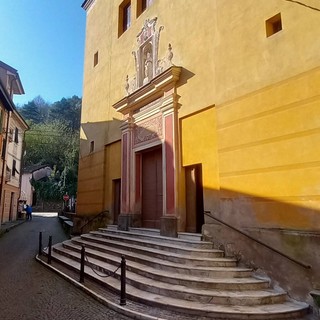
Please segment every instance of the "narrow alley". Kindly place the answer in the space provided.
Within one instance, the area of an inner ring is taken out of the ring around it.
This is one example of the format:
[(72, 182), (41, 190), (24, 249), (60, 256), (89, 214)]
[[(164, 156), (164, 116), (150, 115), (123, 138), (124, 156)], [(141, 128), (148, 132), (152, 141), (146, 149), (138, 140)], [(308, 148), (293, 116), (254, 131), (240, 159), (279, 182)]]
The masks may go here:
[(39, 232), (42, 231), (43, 235), (43, 245), (47, 245), (49, 235), (53, 236), (53, 243), (61, 242), (67, 238), (62, 229), (58, 221), (57, 217), (49, 214), (39, 214), (35, 213), (32, 221), (23, 223), (0, 237), (0, 288), (2, 289), (0, 297), (0, 316), (1, 320), (32, 320), (36, 319), (47, 320), (63, 319), (73, 320), (71, 319), (83, 320), (116, 319), (125, 320), (129, 318), (118, 314), (96, 301), (63, 279), (40, 264), (34, 259), (37, 253)]

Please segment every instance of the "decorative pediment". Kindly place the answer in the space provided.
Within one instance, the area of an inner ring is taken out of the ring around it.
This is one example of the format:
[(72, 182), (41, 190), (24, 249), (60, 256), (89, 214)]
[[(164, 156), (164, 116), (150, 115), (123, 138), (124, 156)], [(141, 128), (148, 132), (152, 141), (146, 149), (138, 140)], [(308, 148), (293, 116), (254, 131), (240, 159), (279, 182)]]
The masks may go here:
[(168, 50), (166, 56), (159, 60), (158, 55), (160, 34), (164, 27), (165, 26), (160, 26), (158, 30), (156, 29), (157, 17), (146, 20), (142, 29), (137, 36), (138, 49), (133, 52), (136, 74), (131, 77), (127, 74), (125, 85), (126, 94), (128, 95), (134, 92), (138, 89), (147, 84), (155, 77), (165, 70), (172, 66), (172, 60), (173, 56), (171, 43), (168, 46)]
[(164, 92), (168, 91), (175, 87), (176, 84), (180, 77), (181, 67), (173, 66), (165, 70), (158, 75), (154, 78), (147, 84), (138, 89), (116, 103), (112, 106), (118, 111), (125, 115), (136, 110), (161, 97), (164, 95)]
[[(137, 36), (137, 42), (140, 48), (141, 44), (142, 45), (150, 38), (155, 34), (156, 34), (156, 27), (157, 17), (155, 17), (155, 18), (151, 20), (149, 19), (146, 20), (142, 29)], [(162, 27), (160, 27), (159, 32), (164, 28)]]

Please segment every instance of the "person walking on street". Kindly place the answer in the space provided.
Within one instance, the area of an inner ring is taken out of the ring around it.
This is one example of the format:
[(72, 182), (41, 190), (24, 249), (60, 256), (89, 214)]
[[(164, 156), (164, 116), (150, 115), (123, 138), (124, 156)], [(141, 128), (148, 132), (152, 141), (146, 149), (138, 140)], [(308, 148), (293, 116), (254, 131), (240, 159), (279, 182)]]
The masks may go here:
[(27, 203), (26, 208), (26, 219), (28, 220), (32, 220), (32, 209), (31, 205), (28, 205)]

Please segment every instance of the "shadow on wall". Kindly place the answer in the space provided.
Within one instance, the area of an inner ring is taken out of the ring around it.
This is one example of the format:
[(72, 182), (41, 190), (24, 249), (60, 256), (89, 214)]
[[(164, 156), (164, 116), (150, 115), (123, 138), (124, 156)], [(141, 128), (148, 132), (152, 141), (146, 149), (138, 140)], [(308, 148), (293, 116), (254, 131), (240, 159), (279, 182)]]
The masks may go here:
[[(123, 124), (123, 121), (113, 118), (113, 120), (107, 121), (81, 123), (81, 133), (82, 137), (80, 139), (81, 152), (80, 157), (85, 156), (95, 151), (97, 147), (106, 145), (110, 141), (115, 141), (120, 140), (121, 134), (120, 125)], [(92, 148), (92, 141), (93, 143), (93, 150), (89, 148)]]
[[(293, 298), (306, 301), (312, 305), (312, 299), (309, 294), (312, 289), (320, 289), (320, 251), (320, 214), (318, 210), (299, 205), (241, 193), (229, 190), (222, 189), (218, 190), (206, 190), (207, 193), (218, 193), (220, 197), (220, 210), (210, 212), (211, 215), (250, 236), (275, 249), (275, 251), (259, 243), (206, 215), (202, 231), (205, 239), (213, 241), (216, 247), (225, 250), (227, 256), (234, 256), (240, 260), (240, 264), (253, 268), (259, 276), (268, 276), (274, 281), (274, 285), (278, 285), (290, 293)], [(279, 253), (286, 254), (289, 258), (285, 257)], [(304, 203), (311, 205), (310, 201)]]
[[(224, 225), (205, 215), (205, 223), (202, 228), (202, 232), (205, 238), (214, 242), (215, 246), (224, 249), (227, 255), (234, 255), (240, 260), (240, 264), (248, 266), (256, 270), (257, 275), (270, 277), (274, 282), (287, 291), (292, 298), (305, 301), (312, 304), (312, 299), (309, 293), (315, 289), (320, 289), (320, 236), (320, 210), (314, 209), (320, 206), (316, 196), (296, 198), (295, 202), (288, 202), (277, 199), (267, 198), (225, 189), (215, 190), (203, 189), (204, 209), (210, 211), (212, 215), (238, 229), (254, 238), (259, 240), (291, 258), (289, 259), (275, 251)], [(87, 169), (96, 165), (95, 160), (90, 155), (91, 142), (94, 141), (94, 146), (101, 146), (103, 150), (108, 141), (119, 141), (121, 137), (120, 125), (124, 122), (115, 119), (111, 121), (94, 123), (86, 123), (81, 126), (86, 139), (81, 140), (84, 155), (88, 155), (86, 162)], [(88, 205), (87, 214), (92, 216), (104, 210), (110, 210), (110, 214), (101, 222), (104, 224), (113, 223), (112, 209), (105, 207), (103, 190), (89, 203), (82, 203), (83, 206)], [(149, 126), (139, 128), (139, 143), (147, 148), (150, 143), (161, 139), (156, 130)], [(95, 172), (100, 178), (101, 186), (112, 182), (104, 180), (105, 175), (103, 165), (100, 172)], [(83, 187), (87, 193), (90, 188), (89, 183)], [(98, 188), (96, 181), (93, 188)], [(170, 152), (170, 146), (165, 146)]]
[[(119, 141), (121, 137), (120, 125), (124, 122), (117, 119), (108, 121), (81, 123), (81, 129), (79, 164), (78, 187), (77, 198), (76, 213), (84, 217), (88, 217), (93, 216), (105, 210), (110, 210), (109, 205), (106, 201), (106, 195), (104, 194), (106, 174), (105, 167), (106, 158), (105, 160), (106, 145), (112, 144), (115, 141)], [(120, 179), (120, 176), (115, 177)]]

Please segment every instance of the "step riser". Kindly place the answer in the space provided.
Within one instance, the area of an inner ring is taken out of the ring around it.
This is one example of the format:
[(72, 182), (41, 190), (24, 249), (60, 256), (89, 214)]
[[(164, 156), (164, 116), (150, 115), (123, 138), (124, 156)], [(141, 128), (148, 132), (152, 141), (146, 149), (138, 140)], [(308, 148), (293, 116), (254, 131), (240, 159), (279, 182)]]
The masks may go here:
[[(249, 277), (253, 274), (250, 270), (246, 271), (229, 271), (223, 268), (221, 270), (201, 270), (195, 269), (191, 267), (184, 268), (177, 265), (177, 267), (161, 264), (143, 258), (137, 257), (132, 252), (123, 250), (119, 252), (118, 250), (114, 250), (109, 247), (102, 248), (95, 246), (95, 243), (88, 244), (86, 241), (85, 246), (103, 253), (109, 254), (118, 257), (125, 255), (126, 259), (132, 261), (154, 268), (158, 268), (164, 271), (182, 274), (186, 275), (203, 277), (222, 278), (240, 278)], [(73, 243), (81, 246), (82, 242), (77, 239), (72, 239)]]
[[(268, 297), (261, 297), (263, 298), (255, 297), (229, 297), (209, 296), (205, 294), (199, 294), (187, 293), (175, 290), (166, 289), (150, 286), (130, 280), (130, 284), (135, 287), (141, 290), (156, 294), (162, 295), (167, 297), (176, 298), (189, 301), (197, 301), (206, 304), (236, 305), (248, 306), (268, 304), (275, 303), (281, 303), (285, 301), (287, 296), (283, 295)], [(223, 288), (219, 290), (224, 290)]]
[(213, 249), (213, 243), (193, 240), (189, 239), (162, 237), (158, 235), (145, 233), (131, 232), (124, 231), (111, 229), (100, 228), (99, 231), (105, 234), (110, 236), (114, 235), (123, 236), (127, 236), (131, 238), (132, 240), (137, 239), (149, 241), (160, 242), (163, 244), (173, 245), (177, 245), (182, 247), (198, 249)]
[[(135, 248), (131, 247), (130, 250), (133, 252), (146, 255), (146, 256), (153, 257), (164, 260), (177, 263), (184, 264), (187, 266), (191, 266), (214, 267), (236, 267), (236, 262), (231, 260), (229, 261), (209, 261), (205, 259), (195, 259), (184, 257), (179, 257), (167, 255), (166, 256), (165, 252), (161, 253), (152, 252), (144, 250), (143, 247), (139, 248)], [(101, 244), (107, 244), (111, 247), (125, 250), (128, 249), (128, 245), (121, 242), (114, 243), (116, 242), (105, 242), (109, 239), (103, 239), (98, 237), (94, 239), (90, 238), (86, 238), (86, 237), (82, 235), (81, 238), (85, 240)]]
[(196, 241), (202, 241), (202, 234), (192, 234), (182, 233), (178, 233), (178, 238), (180, 239)]
[(129, 228), (129, 232), (135, 233), (141, 235), (141, 234), (145, 235), (160, 236), (160, 230), (158, 229), (152, 229), (140, 228), (136, 228), (133, 227)]
[[(132, 245), (137, 245), (154, 249), (159, 250), (163, 250), (169, 252), (185, 255), (199, 257), (206, 257), (208, 258), (223, 257), (224, 253), (221, 251), (211, 251), (205, 252), (197, 251), (197, 249), (204, 249), (200, 248), (189, 247), (189, 249), (193, 249), (192, 251), (187, 248), (170, 247), (163, 243), (159, 244), (155, 242), (147, 242), (147, 239), (135, 239), (121, 238), (120, 241)], [(119, 236), (114, 236), (109, 233), (104, 232), (100, 233), (91, 233), (99, 237), (115, 241), (119, 240)], [(205, 249), (207, 250), (213, 250), (212, 249)], [(171, 242), (170, 245), (174, 245)]]
[[(264, 289), (269, 287), (268, 283), (240, 284), (211, 283), (203, 281), (204, 282), (197, 281), (178, 279), (175, 277), (166, 277), (156, 273), (146, 273), (145, 271), (130, 265), (127, 262), (127, 270), (145, 277), (158, 281), (168, 283), (175, 285), (182, 285), (190, 288), (205, 289), (231, 290), (255, 290)], [(120, 260), (114, 259), (110, 259), (94, 253), (90, 252), (86, 252), (86, 255), (95, 259), (103, 261), (117, 266)], [(75, 251), (80, 254), (80, 248), (76, 249), (67, 245), (63, 245), (67, 248)]]

